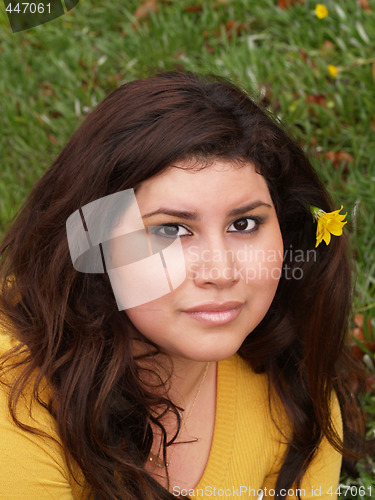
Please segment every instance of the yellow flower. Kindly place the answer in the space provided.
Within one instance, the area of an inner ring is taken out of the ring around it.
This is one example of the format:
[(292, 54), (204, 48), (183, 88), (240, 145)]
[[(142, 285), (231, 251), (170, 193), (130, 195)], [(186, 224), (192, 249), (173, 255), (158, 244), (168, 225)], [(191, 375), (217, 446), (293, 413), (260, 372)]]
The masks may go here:
[(336, 66), (332, 65), (328, 65), (327, 67), (328, 71), (333, 78), (336, 78), (339, 70), (338, 69)]
[(311, 205), (310, 210), (313, 216), (317, 222), (316, 243), (315, 248), (324, 240), (327, 246), (331, 240), (331, 234), (338, 236), (342, 235), (343, 230), (343, 226), (348, 222), (344, 220), (347, 214), (342, 215), (338, 213), (342, 210), (343, 206), (338, 210), (328, 213), (316, 207), (312, 206)]
[(317, 4), (315, 8), (315, 12), (316, 16), (320, 19), (322, 19), (328, 16), (328, 10), (325, 5), (321, 4)]

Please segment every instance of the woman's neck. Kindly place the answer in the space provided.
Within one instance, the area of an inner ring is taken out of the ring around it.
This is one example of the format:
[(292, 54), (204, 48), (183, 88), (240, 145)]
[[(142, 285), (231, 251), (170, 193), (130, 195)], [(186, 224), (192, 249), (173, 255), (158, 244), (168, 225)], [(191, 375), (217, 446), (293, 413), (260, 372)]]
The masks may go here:
[[(166, 396), (176, 405), (185, 408), (194, 398), (201, 382), (204, 379), (210, 378), (212, 372), (215, 372), (216, 361), (200, 361), (192, 360), (178, 356), (161, 353), (151, 355), (151, 351), (148, 347), (142, 346), (137, 342), (133, 349), (133, 355), (136, 355), (138, 365), (144, 369), (141, 373), (141, 377), (147, 388), (155, 387), (155, 392), (162, 396)], [(162, 380), (164, 382), (163, 386), (160, 386)], [(138, 356), (142, 356), (141, 360)]]

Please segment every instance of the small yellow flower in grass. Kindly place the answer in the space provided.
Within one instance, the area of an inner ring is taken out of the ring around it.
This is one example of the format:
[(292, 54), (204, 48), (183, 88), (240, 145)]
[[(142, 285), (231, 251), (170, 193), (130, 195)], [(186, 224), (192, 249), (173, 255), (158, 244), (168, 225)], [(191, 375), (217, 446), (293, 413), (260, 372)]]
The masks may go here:
[(316, 243), (315, 248), (324, 240), (327, 246), (331, 240), (331, 234), (337, 236), (342, 235), (343, 231), (343, 227), (348, 221), (343, 222), (347, 214), (339, 214), (343, 207), (343, 206), (338, 210), (328, 213), (319, 208), (314, 206), (310, 206), (310, 210), (314, 218), (317, 222)]
[(320, 19), (322, 19), (328, 16), (328, 10), (325, 5), (321, 4), (317, 4), (315, 8), (315, 12), (316, 16)]
[(332, 78), (336, 78), (339, 70), (338, 69), (336, 66), (330, 64), (330, 65), (327, 66), (328, 71)]

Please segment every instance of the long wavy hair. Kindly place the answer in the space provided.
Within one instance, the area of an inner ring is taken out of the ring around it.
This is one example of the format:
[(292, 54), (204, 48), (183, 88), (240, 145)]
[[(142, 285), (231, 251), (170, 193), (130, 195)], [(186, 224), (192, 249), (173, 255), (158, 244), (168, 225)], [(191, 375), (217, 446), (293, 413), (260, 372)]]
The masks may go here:
[[(77, 463), (96, 498), (139, 500), (176, 498), (150, 476), (144, 466), (153, 442), (150, 421), (159, 426), (164, 436), (163, 454), (168, 444), (165, 430), (152, 408), (173, 411), (180, 427), (180, 415), (172, 401), (141, 382), (140, 363), (130, 354), (131, 339), (135, 329), (125, 313), (117, 310), (107, 274), (84, 274), (73, 269), (66, 236), (66, 221), (70, 214), (84, 205), (107, 195), (136, 186), (178, 161), (197, 158), (204, 164), (214, 159), (251, 162), (266, 180), (277, 212), (285, 249), (301, 250), (305, 254), (315, 248), (315, 226), (308, 208), (311, 204), (329, 212), (334, 209), (331, 199), (302, 150), (266, 111), (262, 110), (244, 91), (222, 78), (182, 72), (169, 72), (124, 84), (112, 93), (85, 119), (56, 160), (39, 181), (7, 230), (0, 248), (1, 312), (5, 328), (11, 328), (19, 343), (3, 360), (8, 362), (21, 352), (24, 356), (14, 363), (20, 371), (10, 393), (9, 407), (16, 424), (23, 425), (17, 418), (17, 401), (34, 373), (34, 397), (48, 409), (56, 421), (62, 445), (71, 464)], [(324, 435), (339, 452), (353, 458), (355, 454), (348, 441), (351, 431), (357, 429), (351, 382), (357, 370), (346, 345), (352, 291), (347, 239), (344, 235), (318, 247), (317, 258), (302, 262), (288, 258), (273, 302), (265, 318), (243, 342), (238, 354), (257, 372), (264, 372), (285, 407), (293, 432), (277, 481), (276, 492), (299, 484)], [(330, 415), (332, 390), (337, 392), (344, 420), (344, 443), (333, 427)], [(45, 402), (40, 393), (41, 380), (48, 380), (52, 396)], [(298, 271), (298, 279), (289, 279), (294, 270)], [(289, 280), (284, 270), (288, 264)]]

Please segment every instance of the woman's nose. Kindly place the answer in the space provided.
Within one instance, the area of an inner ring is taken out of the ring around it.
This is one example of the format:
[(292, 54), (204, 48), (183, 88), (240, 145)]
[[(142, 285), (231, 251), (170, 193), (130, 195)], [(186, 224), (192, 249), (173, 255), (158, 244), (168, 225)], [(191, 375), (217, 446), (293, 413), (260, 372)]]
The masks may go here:
[(216, 238), (198, 245), (189, 248), (189, 265), (188, 274), (195, 282), (196, 286), (202, 286), (210, 284), (222, 287), (230, 286), (239, 280), (236, 270), (236, 262), (234, 250), (225, 245), (224, 242)]

